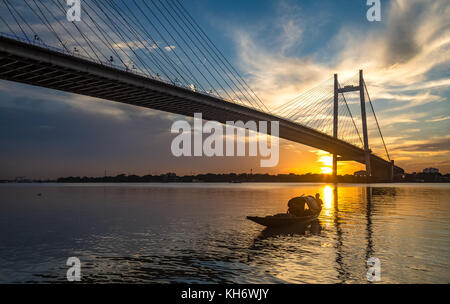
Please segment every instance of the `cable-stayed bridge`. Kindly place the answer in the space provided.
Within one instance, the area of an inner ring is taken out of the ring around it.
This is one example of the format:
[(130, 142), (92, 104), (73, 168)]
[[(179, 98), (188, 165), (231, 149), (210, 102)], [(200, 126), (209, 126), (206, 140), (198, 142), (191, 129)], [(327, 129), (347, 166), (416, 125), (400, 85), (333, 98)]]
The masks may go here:
[[(333, 153), (333, 173), (337, 173), (337, 161), (356, 161), (366, 165), (366, 172), (376, 181), (392, 181), (395, 176), (404, 173), (390, 159), (369, 95), (362, 71), (341, 85), (336, 75), (327, 81), (301, 94), (297, 98), (270, 110), (209, 37), (179, 0), (130, 0), (88, 0), (82, 1), (81, 20), (70, 22), (66, 19), (67, 10), (66, 1), (52, 0), (0, 0), (0, 79), (29, 84), (189, 116), (202, 112), (204, 119), (220, 121), (279, 121), (281, 138)], [(374, 118), (377, 134), (382, 143), (380, 152), (376, 155), (371, 151), (373, 138), (369, 130), (367, 112)], [(349, 92), (357, 92), (360, 115), (351, 114), (356, 98), (350, 96), (351, 102), (347, 101)]]

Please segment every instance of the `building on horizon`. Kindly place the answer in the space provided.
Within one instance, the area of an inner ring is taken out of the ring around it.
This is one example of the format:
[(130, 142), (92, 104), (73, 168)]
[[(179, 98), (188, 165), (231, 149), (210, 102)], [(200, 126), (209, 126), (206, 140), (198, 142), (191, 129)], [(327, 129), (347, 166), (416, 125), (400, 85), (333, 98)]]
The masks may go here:
[(367, 172), (365, 170), (362, 170), (354, 172), (354, 176), (359, 177), (365, 177), (367, 176)]
[(432, 167), (423, 169), (423, 173), (430, 174), (435, 174), (439, 173), (439, 169), (435, 168), (430, 168)]

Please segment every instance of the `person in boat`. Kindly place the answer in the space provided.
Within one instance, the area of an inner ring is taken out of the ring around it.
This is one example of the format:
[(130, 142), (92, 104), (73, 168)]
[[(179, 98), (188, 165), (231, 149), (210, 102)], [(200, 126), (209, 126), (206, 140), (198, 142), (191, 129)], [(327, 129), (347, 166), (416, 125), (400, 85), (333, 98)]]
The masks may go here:
[(323, 202), (320, 198), (320, 194), (316, 193), (316, 197), (308, 196), (303, 196), (292, 198), (288, 203), (288, 212), (286, 213), (299, 217), (312, 215), (321, 212)]
[(320, 194), (318, 193), (315, 194), (315, 199), (320, 209), (321, 207), (322, 209), (323, 202), (320, 197)]
[(316, 193), (315, 196), (315, 203), (314, 205), (316, 206), (313, 206), (313, 210), (311, 211), (315, 212), (320, 213), (320, 212), (322, 208), (323, 202), (320, 198), (320, 194), (318, 193)]

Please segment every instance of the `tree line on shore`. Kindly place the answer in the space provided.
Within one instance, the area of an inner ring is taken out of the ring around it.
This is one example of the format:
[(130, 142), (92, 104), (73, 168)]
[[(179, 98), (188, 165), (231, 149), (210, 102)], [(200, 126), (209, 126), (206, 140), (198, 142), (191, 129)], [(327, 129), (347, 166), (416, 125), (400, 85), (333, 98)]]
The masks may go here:
[[(336, 181), (331, 174), (316, 174), (310, 173), (298, 175), (293, 173), (287, 174), (279, 174), (275, 175), (265, 174), (230, 173), (218, 174), (211, 173), (179, 176), (174, 173), (167, 173), (158, 175), (142, 175), (144, 176), (120, 174), (115, 176), (92, 177), (80, 176), (61, 177), (55, 180), (31, 180), (27, 179), (13, 180), (0, 180), (0, 182), (42, 182), (73, 183), (158, 183), (181, 182), (189, 183), (204, 182), (238, 183), (251, 182), (329, 182), (352, 183), (358, 183), (371, 182), (371, 180), (363, 176), (347, 175), (338, 175)], [(450, 182), (450, 174), (443, 175), (439, 173), (435, 174), (419, 173), (414, 173), (410, 174), (406, 174), (400, 179), (395, 182)]]

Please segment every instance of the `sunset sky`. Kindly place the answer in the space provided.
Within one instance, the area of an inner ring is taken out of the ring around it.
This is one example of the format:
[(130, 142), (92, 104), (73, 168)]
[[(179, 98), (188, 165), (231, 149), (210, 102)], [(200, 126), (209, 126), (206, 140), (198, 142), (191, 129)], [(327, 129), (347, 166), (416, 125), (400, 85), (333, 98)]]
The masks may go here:
[[(450, 172), (450, 6), (449, 0), (422, 1), (412, 0), (382, 1), (382, 22), (368, 22), (366, 18), (366, 0), (315, 1), (269, 0), (242, 1), (182, 0), (184, 5), (270, 109), (295, 98), (303, 91), (329, 79), (335, 72), (343, 79), (353, 76), (362, 69), (392, 159), (408, 172), (419, 171), (426, 167), (437, 167), (443, 173)], [(324, 173), (331, 164), (327, 154), (306, 146), (281, 140), (279, 166), (272, 168), (259, 168), (259, 159), (247, 157), (179, 158), (171, 156), (170, 145), (174, 136), (170, 132), (171, 123), (181, 117), (172, 114), (1, 80), (0, 88), (0, 180), (22, 176), (32, 178), (51, 178), (74, 175), (102, 176), (106, 168), (108, 174), (159, 174), (169, 172), (181, 174), (213, 172), (249, 172), (252, 168), (254, 173)], [(373, 121), (369, 120), (369, 138), (374, 138), (372, 147), (375, 152), (382, 151)], [(360, 164), (339, 164), (339, 174), (350, 173), (363, 168)], [(2, 9), (1, 14), (8, 14)], [(6, 31), (2, 24), (1, 31)]]

